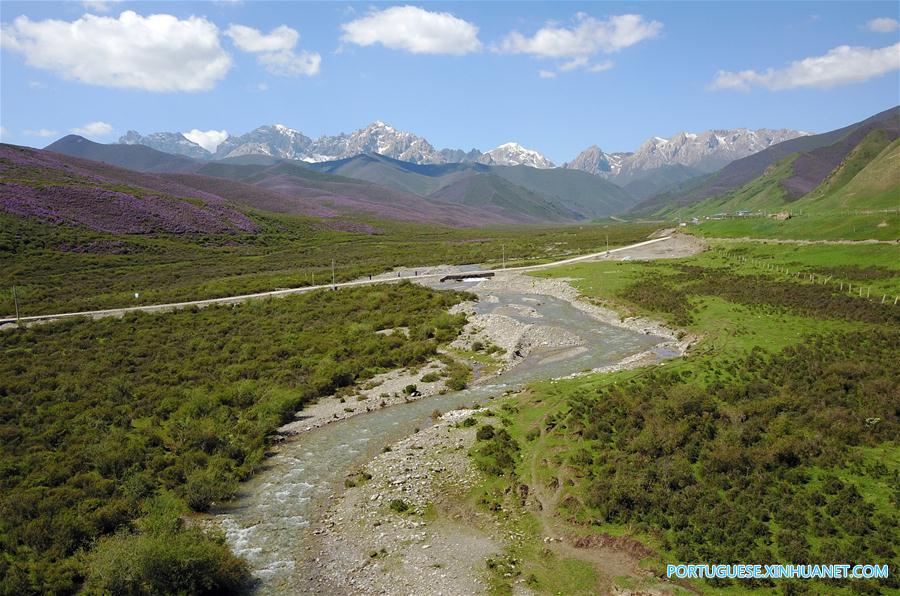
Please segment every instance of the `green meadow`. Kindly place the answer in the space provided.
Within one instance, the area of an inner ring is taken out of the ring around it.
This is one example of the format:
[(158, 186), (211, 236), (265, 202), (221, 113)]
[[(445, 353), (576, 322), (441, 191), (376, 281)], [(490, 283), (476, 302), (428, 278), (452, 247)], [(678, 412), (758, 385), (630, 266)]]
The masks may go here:
[(149, 235), (111, 236), (68, 227), (43, 225), (26, 219), (0, 214), (0, 316), (14, 315), (12, 288), (15, 284), (22, 316), (204, 299), (331, 282), (333, 258), (336, 281), (346, 281), (403, 267), (476, 263), (501, 264), (505, 252), (507, 265), (532, 264), (599, 250), (607, 244), (620, 245), (641, 241), (657, 227), (652, 224), (587, 223), (583, 225), (463, 229), (391, 222), (359, 222), (374, 229), (374, 233), (330, 230), (322, 220), (259, 213), (254, 215), (264, 230), (254, 235), (198, 236)]
[[(566, 278), (590, 300), (629, 315), (642, 315), (665, 321), (701, 339), (688, 355), (653, 367), (534, 384), (523, 394), (499, 399), (492, 408), (493, 438), (477, 442), (472, 455), (491, 478), (474, 491), (478, 500), (526, 535), (505, 553), (518, 561), (515, 578), (525, 577), (539, 593), (589, 593), (613, 585), (633, 589), (689, 589), (706, 593), (889, 593), (900, 588), (896, 575), (885, 581), (702, 581), (679, 587), (662, 581), (666, 563), (753, 563), (879, 562), (896, 569), (900, 531), (897, 521), (898, 434), (897, 405), (900, 395), (896, 364), (900, 351), (900, 307), (842, 292), (832, 282), (838, 278), (900, 294), (900, 261), (893, 245), (803, 245), (716, 241), (710, 250), (690, 258), (668, 261), (586, 263), (538, 272), (533, 275)], [(651, 574), (641, 579), (613, 564), (584, 562), (581, 552), (555, 553), (539, 540), (549, 527), (571, 536), (598, 537), (628, 547)], [(515, 580), (501, 575), (494, 578), (496, 593), (509, 593)], [(580, 571), (562, 575), (547, 572), (561, 568), (560, 558)], [(522, 506), (522, 487), (543, 506)], [(635, 539), (648, 550), (632, 547)]]

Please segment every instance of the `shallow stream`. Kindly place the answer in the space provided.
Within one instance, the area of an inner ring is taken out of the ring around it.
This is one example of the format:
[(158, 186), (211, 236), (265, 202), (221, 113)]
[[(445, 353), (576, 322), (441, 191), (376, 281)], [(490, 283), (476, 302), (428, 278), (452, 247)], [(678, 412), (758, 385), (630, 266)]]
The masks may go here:
[[(303, 563), (315, 557), (308, 539), (316, 524), (317, 514), (335, 494), (339, 494), (348, 473), (372, 458), (385, 447), (431, 423), (430, 414), (435, 410), (446, 411), (479, 402), (532, 381), (555, 378), (614, 363), (630, 355), (647, 350), (663, 340), (658, 337), (640, 334), (600, 322), (565, 301), (546, 295), (491, 291), (491, 296), (478, 288), (480, 284), (460, 282), (446, 287), (473, 291), (480, 296), (475, 309), (480, 313), (497, 312), (524, 322), (556, 327), (581, 337), (583, 347), (535, 350), (520, 364), (483, 384), (461, 391), (424, 398), (418, 401), (386, 408), (332, 423), (289, 439), (280, 445), (263, 470), (242, 486), (236, 498), (211, 516), (224, 530), (231, 548), (250, 562), (262, 593), (293, 593), (303, 582)], [(669, 357), (671, 353), (659, 351), (660, 357)]]

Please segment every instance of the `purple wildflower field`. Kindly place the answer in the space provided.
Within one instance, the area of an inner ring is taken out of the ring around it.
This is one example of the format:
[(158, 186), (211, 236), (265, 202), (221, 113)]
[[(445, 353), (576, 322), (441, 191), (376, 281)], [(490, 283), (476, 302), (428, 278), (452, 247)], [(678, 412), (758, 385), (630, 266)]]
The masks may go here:
[(194, 189), (185, 192), (185, 187), (154, 176), (139, 174), (134, 176), (152, 183), (152, 189), (136, 185), (132, 179), (124, 180), (115, 174), (128, 171), (107, 167), (111, 175), (98, 175), (97, 168), (82, 167), (81, 162), (51, 153), (2, 145), (0, 149), (0, 210), (17, 215), (33, 217), (63, 225), (82, 226), (95, 231), (116, 234), (221, 234), (258, 231), (259, 227), (251, 218), (235, 209), (222, 197)]

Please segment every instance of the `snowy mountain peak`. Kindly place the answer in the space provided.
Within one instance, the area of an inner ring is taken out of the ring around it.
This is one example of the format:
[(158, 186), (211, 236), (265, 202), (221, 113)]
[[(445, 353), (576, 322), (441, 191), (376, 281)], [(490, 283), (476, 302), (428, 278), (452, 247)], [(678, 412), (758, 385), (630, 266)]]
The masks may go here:
[(596, 175), (607, 177), (615, 176), (621, 168), (622, 160), (630, 154), (624, 153), (619, 153), (607, 154), (596, 145), (592, 145), (580, 153), (573, 161), (566, 163), (561, 167), (568, 169), (578, 169)]
[[(706, 173), (714, 171), (733, 161), (761, 151), (774, 144), (809, 134), (804, 132), (785, 129), (778, 130), (737, 128), (705, 131), (700, 133), (683, 131), (669, 138), (655, 136), (648, 139), (632, 154), (620, 154), (619, 165), (614, 165), (607, 154), (599, 155), (595, 146), (588, 148), (564, 167), (579, 169), (614, 179), (616, 183), (623, 184), (642, 176), (645, 172), (666, 166), (685, 166)], [(608, 170), (603, 164), (604, 158), (609, 164)]]
[(507, 142), (483, 154), (477, 161), (484, 164), (491, 165), (523, 165), (536, 168), (545, 169), (553, 168), (556, 166), (551, 161), (535, 150), (528, 149), (515, 142)]
[(180, 132), (159, 132), (144, 136), (133, 130), (129, 130), (126, 134), (119, 138), (119, 144), (136, 145), (138, 144), (148, 146), (159, 151), (186, 156), (199, 159), (207, 159), (211, 158), (211, 153), (198, 144), (191, 141)]

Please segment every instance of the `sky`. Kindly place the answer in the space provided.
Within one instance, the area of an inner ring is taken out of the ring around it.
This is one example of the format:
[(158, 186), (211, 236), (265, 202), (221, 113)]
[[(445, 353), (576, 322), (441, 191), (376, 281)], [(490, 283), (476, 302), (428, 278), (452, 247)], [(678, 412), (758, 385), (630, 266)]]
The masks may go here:
[(143, 133), (178, 130), (212, 148), (226, 133), (241, 134), (263, 124), (283, 124), (312, 137), (353, 131), (377, 120), (424, 137), (437, 148), (488, 149), (511, 140), (538, 150), (558, 164), (570, 160), (586, 147), (596, 144), (606, 151), (632, 151), (649, 137), (727, 128), (788, 128), (824, 133), (900, 104), (900, 4), (894, 2), (517, 2), (322, 3), (257, 1), (167, 2), (92, 1), (84, 2), (14, 2), (0, 1), (0, 134), (3, 142), (42, 147), (72, 131), (100, 142), (114, 142), (130, 128)]

